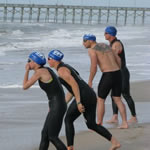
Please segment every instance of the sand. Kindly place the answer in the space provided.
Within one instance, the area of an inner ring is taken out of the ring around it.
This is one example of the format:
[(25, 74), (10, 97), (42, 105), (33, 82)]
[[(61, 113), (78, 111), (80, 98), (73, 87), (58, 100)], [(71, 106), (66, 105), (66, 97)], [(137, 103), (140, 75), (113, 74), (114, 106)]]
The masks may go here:
[[(110, 132), (120, 141), (121, 145), (121, 146), (120, 150), (149, 150), (150, 144), (149, 140), (150, 136), (150, 125), (149, 123), (147, 124), (140, 124), (136, 127), (132, 127), (128, 129), (123, 130), (115, 129), (109, 129)], [(105, 139), (97, 134), (91, 131), (85, 131), (87, 132), (82, 132), (78, 134), (76, 134), (75, 141), (75, 150), (109, 150), (110, 144), (110, 142)]]
[(149, 80), (147, 81), (143, 81), (135, 82), (131, 83), (131, 94), (133, 97), (136, 103), (137, 102), (150, 102), (150, 81)]
[[(48, 103), (45, 93), (38, 88), (32, 88), (24, 92), (21, 88), (0, 88), (0, 149), (5, 150), (38, 150), (40, 139), (41, 130), (48, 110), (47, 101)], [(137, 112), (139, 123), (135, 124), (129, 125), (129, 129), (119, 130), (121, 129), (116, 129), (117, 125), (108, 127), (105, 123), (104, 125), (120, 142), (122, 146), (119, 150), (149, 150), (150, 144), (149, 140), (150, 138), (150, 121), (149, 117), (150, 111), (149, 107), (150, 105), (150, 94), (149, 89), (150, 85), (150, 81), (143, 81), (139, 82), (131, 83), (131, 93), (134, 99), (136, 104)], [(110, 142), (105, 139), (94, 132), (87, 129), (85, 125), (82, 116), (75, 123), (76, 132), (75, 141), (75, 150), (108, 150), (110, 146)], [(105, 118), (106, 120), (111, 117), (112, 113), (111, 108), (110, 110), (111, 105), (106, 105), (106, 111)], [(66, 140), (64, 136), (65, 135), (64, 128), (64, 123), (60, 134), (61, 138), (66, 145)], [(56, 150), (51, 143), (49, 150)], [(130, 113), (128, 110), (128, 115), (130, 118)]]

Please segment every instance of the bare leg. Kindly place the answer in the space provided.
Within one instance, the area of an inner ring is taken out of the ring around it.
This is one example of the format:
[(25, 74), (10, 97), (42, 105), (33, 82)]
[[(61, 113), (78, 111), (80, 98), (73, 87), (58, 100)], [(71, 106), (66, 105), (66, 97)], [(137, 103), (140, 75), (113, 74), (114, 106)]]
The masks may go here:
[(117, 141), (115, 137), (112, 137), (111, 140), (112, 145), (109, 150), (116, 150), (121, 147), (120, 143)]
[(118, 128), (123, 129), (127, 129), (128, 127), (127, 118), (126, 114), (126, 110), (125, 106), (122, 101), (121, 98), (122, 97), (113, 97), (114, 101), (116, 104), (120, 112), (122, 119), (122, 123), (120, 127)]
[(108, 124), (113, 123), (118, 123), (118, 108), (112, 97), (111, 95), (112, 103), (112, 105), (113, 115), (111, 119), (105, 122), (108, 123), (110, 123)]
[(101, 98), (98, 97), (97, 104), (97, 122), (98, 124), (102, 124), (103, 123), (103, 119), (105, 111), (105, 103), (104, 105), (105, 100)]

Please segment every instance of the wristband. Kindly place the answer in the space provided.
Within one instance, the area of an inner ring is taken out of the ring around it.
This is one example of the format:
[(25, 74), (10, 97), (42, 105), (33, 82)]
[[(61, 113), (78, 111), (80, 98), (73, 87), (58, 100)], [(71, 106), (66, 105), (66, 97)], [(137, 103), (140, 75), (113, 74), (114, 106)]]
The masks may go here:
[(81, 104), (80, 100), (78, 103), (77, 101), (77, 105)]

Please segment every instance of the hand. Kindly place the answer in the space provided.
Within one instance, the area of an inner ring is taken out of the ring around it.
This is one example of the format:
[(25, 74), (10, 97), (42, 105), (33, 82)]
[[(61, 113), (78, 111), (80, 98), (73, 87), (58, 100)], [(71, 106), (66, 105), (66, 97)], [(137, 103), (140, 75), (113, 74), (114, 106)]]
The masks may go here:
[(30, 70), (30, 66), (28, 62), (25, 67), (26, 71), (29, 71)]
[(77, 105), (79, 112), (81, 113), (85, 112), (85, 108), (81, 103)]

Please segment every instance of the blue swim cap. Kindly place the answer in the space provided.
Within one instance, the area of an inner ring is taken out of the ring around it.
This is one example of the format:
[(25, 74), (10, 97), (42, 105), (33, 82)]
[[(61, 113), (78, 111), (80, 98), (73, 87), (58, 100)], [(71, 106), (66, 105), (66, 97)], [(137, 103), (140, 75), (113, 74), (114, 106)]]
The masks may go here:
[(83, 36), (83, 40), (89, 40), (96, 41), (96, 36), (92, 34), (86, 34)]
[(64, 55), (60, 50), (56, 50), (54, 49), (55, 50), (51, 50), (48, 55), (48, 57), (53, 59), (57, 61), (61, 61), (63, 59)]
[(40, 65), (45, 65), (46, 64), (46, 60), (44, 54), (39, 52), (32, 52), (29, 56), (29, 58), (35, 62), (36, 63)]
[(107, 28), (106, 26), (105, 33), (111, 34), (109, 35), (113, 36), (116, 36), (117, 32), (117, 29), (113, 26), (108, 26)]

